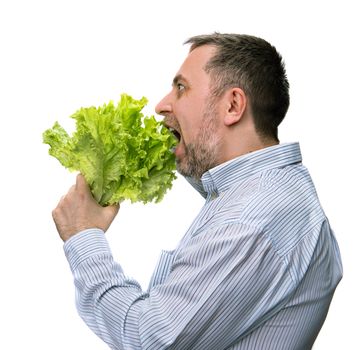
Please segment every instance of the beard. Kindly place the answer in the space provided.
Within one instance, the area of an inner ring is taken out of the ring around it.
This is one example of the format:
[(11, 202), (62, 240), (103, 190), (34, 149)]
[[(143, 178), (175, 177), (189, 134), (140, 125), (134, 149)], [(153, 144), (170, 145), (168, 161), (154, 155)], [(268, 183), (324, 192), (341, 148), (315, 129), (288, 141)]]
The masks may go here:
[(205, 172), (219, 164), (219, 151), (220, 139), (216, 132), (217, 131), (218, 119), (213, 96), (206, 104), (206, 105), (202, 118), (201, 126), (196, 137), (196, 140), (188, 144), (184, 144), (185, 154), (183, 158), (177, 161), (177, 171), (184, 176), (193, 178), (199, 180)]

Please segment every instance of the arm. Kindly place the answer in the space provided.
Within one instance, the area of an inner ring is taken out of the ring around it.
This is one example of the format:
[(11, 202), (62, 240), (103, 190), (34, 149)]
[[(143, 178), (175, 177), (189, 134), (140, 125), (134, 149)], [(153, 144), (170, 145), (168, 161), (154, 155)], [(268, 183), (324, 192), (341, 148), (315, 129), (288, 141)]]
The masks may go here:
[(280, 309), (293, 287), (284, 264), (274, 252), (266, 239), (251, 228), (236, 223), (204, 232), (197, 236), (177, 253), (170, 274), (164, 283), (153, 288), (149, 294), (144, 293), (136, 282), (126, 278), (120, 266), (114, 262), (104, 235), (100, 230), (86, 230), (65, 243), (65, 251), (75, 278), (77, 293), (77, 306), (80, 314), (90, 328), (114, 349), (199, 349), (216, 350), (226, 348), (254, 329)]
[[(54, 213), (54, 218), (61, 237), (66, 241), (64, 248), (74, 276), (77, 293), (77, 306), (80, 314), (90, 328), (114, 349), (202, 349), (213, 350), (225, 348), (250, 332), (278, 310), (293, 288), (284, 263), (277, 255), (272, 246), (263, 234), (252, 227), (234, 223), (208, 229), (193, 237), (177, 251), (170, 273), (164, 283), (153, 288), (149, 294), (144, 293), (136, 282), (125, 277), (120, 265), (114, 262), (103, 231), (107, 229), (119, 209), (115, 207), (101, 208), (94, 203), (83, 178), (79, 176), (76, 184), (60, 202)], [(73, 234), (81, 230), (80, 234)]]

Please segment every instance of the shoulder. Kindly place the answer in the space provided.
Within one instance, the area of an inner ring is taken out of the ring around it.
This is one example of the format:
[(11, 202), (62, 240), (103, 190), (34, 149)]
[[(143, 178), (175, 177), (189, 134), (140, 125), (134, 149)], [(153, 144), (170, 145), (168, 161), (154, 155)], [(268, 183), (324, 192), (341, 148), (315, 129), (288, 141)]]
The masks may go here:
[(281, 168), (271, 169), (254, 175), (234, 185), (218, 197), (210, 206), (209, 214), (202, 223), (201, 228), (197, 230), (196, 234), (211, 228), (217, 228), (228, 225), (237, 225), (240, 229), (244, 226), (253, 228), (257, 234), (264, 235), (272, 242), (273, 247), (277, 247), (280, 255), (284, 254), (308, 234), (318, 229), (326, 219), (325, 215), (322, 209), (309, 173), (304, 166), (298, 164)]
[(320, 227), (326, 219), (325, 215), (321, 206), (313, 183), (310, 174), (304, 166), (299, 165), (275, 169), (262, 173), (257, 192), (252, 195), (242, 213), (241, 218), (244, 222), (261, 227), (261, 231), (270, 239), (272, 243), (277, 249), (280, 255), (284, 255), (299, 243), (303, 239), (310, 235), (320, 231)]

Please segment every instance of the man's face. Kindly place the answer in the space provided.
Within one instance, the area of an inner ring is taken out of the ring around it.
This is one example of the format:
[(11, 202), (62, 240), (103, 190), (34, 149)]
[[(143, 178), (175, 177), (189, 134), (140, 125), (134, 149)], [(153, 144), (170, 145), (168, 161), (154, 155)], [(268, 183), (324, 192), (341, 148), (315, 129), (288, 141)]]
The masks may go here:
[(191, 51), (173, 80), (172, 89), (159, 103), (156, 108), (157, 113), (165, 116), (164, 122), (167, 127), (173, 130), (179, 141), (175, 151), (177, 163), (177, 169), (182, 175), (191, 177), (200, 178), (204, 172), (218, 164), (220, 137), (217, 129), (219, 121), (216, 107), (215, 98), (211, 96), (210, 87), (210, 77), (204, 70), (205, 65), (212, 56), (214, 52), (214, 48), (210, 46), (201, 46)]

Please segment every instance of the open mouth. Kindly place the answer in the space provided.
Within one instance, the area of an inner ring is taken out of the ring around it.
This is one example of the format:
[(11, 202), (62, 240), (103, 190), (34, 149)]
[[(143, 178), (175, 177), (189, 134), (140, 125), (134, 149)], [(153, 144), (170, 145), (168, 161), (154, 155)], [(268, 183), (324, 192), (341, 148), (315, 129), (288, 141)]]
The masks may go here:
[(180, 142), (181, 138), (181, 134), (175, 129), (171, 127), (168, 127), (169, 131), (174, 135), (178, 142)]

